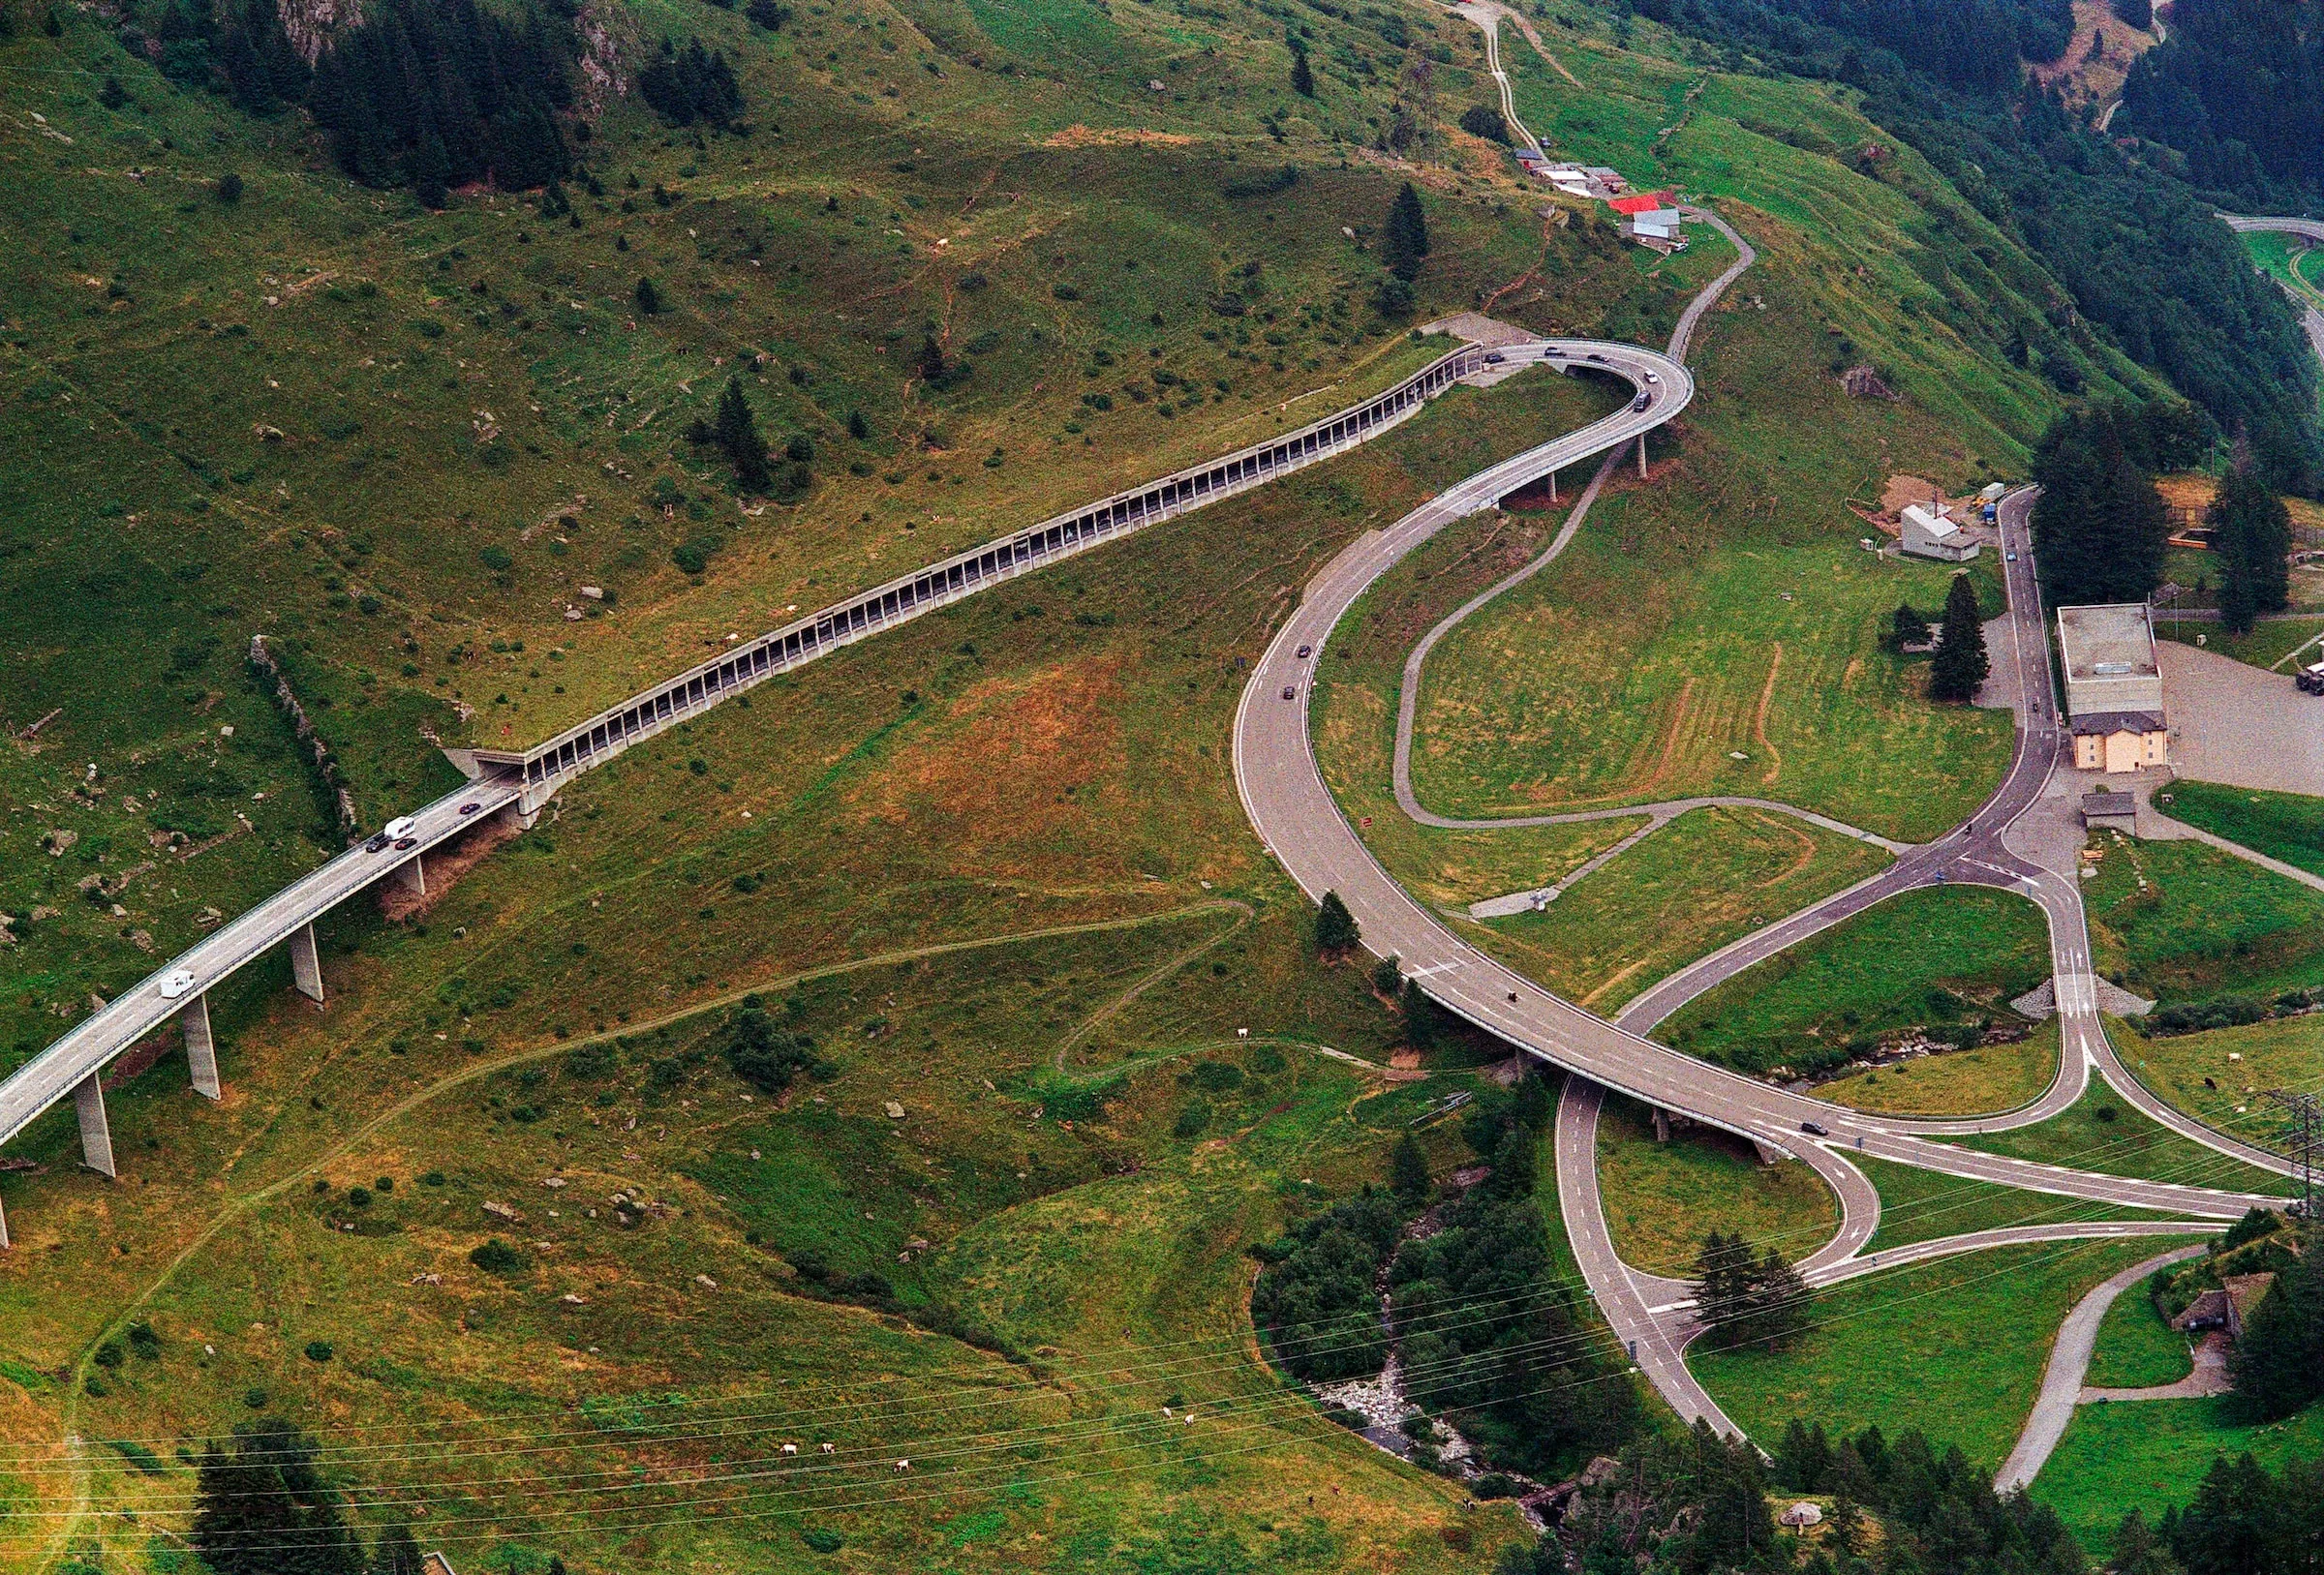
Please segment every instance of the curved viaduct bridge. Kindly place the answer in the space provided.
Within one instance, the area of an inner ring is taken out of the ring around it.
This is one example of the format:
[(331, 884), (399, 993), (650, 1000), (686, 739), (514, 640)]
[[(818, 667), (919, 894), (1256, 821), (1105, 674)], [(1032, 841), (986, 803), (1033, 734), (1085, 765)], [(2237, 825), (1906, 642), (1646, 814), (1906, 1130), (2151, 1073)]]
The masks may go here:
[[(117, 1173), (100, 1079), (108, 1064), (175, 1018), (181, 1027), (193, 1087), (214, 1100), (222, 1093), (205, 993), (278, 945), (290, 946), (295, 987), (320, 1003), (324, 989), (312, 924), (334, 907), (385, 878), (425, 885), (424, 856), (491, 815), (529, 824), (562, 786), (578, 774), (780, 674), (986, 589), (1350, 451), (1403, 422), (1457, 382), (1495, 379), (1512, 366), (1557, 355), (1638, 381), (1648, 366), (1664, 379), (1645, 409), (1623, 409), (1564, 441), (1569, 463), (1636, 439), (1678, 413), (1693, 385), (1675, 362), (1628, 347), (1573, 340), (1557, 349), (1535, 342), (1499, 350), (1467, 342), (1380, 394), (1290, 432), (1059, 515), (870, 590), (746, 643), (521, 752), (447, 750), (473, 780), (411, 815), (410, 847), (398, 844), (377, 853), (354, 846), (218, 928), (76, 1025), (0, 1083), (0, 1144), (13, 1139), (46, 1109), (70, 1097), (76, 1106), (86, 1166), (109, 1177)], [(0, 1216), (0, 1248), (8, 1244), (5, 1218)]]

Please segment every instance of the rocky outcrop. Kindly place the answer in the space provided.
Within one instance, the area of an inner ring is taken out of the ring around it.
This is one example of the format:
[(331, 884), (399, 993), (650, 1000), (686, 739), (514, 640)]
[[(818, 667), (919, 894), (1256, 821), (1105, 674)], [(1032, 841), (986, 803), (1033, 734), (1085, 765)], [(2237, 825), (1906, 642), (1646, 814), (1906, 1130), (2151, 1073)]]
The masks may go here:
[(574, 23), (582, 47), (578, 64), (580, 82), (578, 109), (584, 118), (594, 121), (600, 116), (615, 98), (627, 96), (630, 84), (623, 69), (621, 41), (616, 26), (617, 13), (602, 0), (590, 0), (582, 8)]
[(314, 64), (339, 32), (360, 26), (363, 20), (361, 0), (277, 0), (278, 16), (290, 41), (310, 66)]

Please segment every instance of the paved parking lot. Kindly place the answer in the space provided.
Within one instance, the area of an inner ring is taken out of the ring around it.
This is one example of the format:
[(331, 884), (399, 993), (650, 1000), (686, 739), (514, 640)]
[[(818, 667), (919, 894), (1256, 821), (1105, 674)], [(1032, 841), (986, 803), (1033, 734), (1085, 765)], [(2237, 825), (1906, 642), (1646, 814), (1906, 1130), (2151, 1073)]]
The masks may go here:
[(2156, 642), (2167, 713), (2173, 730), (2172, 762), (2180, 775), (2258, 789), (2324, 796), (2324, 698), (2299, 693), (2289, 673), (2271, 673), (2174, 640)]

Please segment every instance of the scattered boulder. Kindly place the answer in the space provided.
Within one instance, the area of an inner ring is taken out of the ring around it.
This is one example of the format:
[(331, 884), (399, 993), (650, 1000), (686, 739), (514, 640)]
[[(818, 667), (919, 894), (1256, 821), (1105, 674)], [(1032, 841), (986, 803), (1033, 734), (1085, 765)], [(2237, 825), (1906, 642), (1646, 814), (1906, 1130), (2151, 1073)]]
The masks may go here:
[(504, 1203), (487, 1199), (481, 1205), (483, 1212), (492, 1217), (506, 1223), (523, 1223), (525, 1217), (522, 1213)]

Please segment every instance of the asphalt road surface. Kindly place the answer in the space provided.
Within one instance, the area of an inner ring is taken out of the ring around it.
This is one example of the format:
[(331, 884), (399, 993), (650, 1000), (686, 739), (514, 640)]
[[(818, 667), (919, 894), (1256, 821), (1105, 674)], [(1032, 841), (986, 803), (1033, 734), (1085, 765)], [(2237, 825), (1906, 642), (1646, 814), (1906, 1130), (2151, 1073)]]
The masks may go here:
[[(1544, 1061), (1575, 1074), (1559, 1119), (1558, 1168), (1570, 1234), (1583, 1272), (1618, 1336), (1682, 1417), (1736, 1431), (1685, 1370), (1682, 1350), (1695, 1329), (1667, 1287), (1620, 1263), (1598, 1207), (1594, 1146), (1597, 1087), (1612, 1088), (1809, 1161), (1841, 1193), (1843, 1229), (1805, 1262), (1816, 1273), (1844, 1273), (1878, 1226), (1878, 1193), (1843, 1156), (1850, 1151), (2033, 1192), (2156, 1208), (2201, 1222), (2224, 1222), (2268, 1199), (2219, 1189), (2135, 1180), (1989, 1155), (1931, 1139), (2043, 1120), (2078, 1099), (2095, 1066), (2150, 1114), (2160, 1106), (2119, 1067), (2099, 1026), (2089, 941), (2075, 881), (2012, 849), (2004, 833), (2042, 796), (2061, 748), (2045, 636), (2026, 536), (2031, 492), (2005, 499), (2002, 519), (2011, 617), (1995, 661), (2021, 724), (2003, 784), (1971, 821), (1838, 896), (1741, 940), (1642, 995), (1615, 1025), (1562, 1000), (1462, 940), (1405, 892), (1372, 856), (1330, 798), (1313, 755), (1307, 712), (1313, 673), (1330, 657), (1330, 637), (1354, 601), (1405, 555), (1454, 520), (1491, 505), (1511, 489), (1624, 439), (1603, 421), (1481, 471), (1344, 552), (1318, 573), (1256, 667), (1238, 710), (1234, 748), (1238, 786), (1255, 830), (1311, 899), (1335, 891), (1356, 917), (1368, 951), (1394, 957), (1438, 1004)], [(2039, 1101), (2006, 1117), (1966, 1122), (1912, 1122), (1867, 1116), (1718, 1068), (1647, 1041), (1640, 1032), (1694, 996), (1795, 942), (1904, 890), (1951, 880), (2017, 890), (2042, 907), (2050, 930), (2062, 1022), (2061, 1073)], [(2282, 1170), (2283, 1164), (2169, 1111), (2169, 1123), (2222, 1153)], [(1691, 304), (1673, 340), (1673, 361), (1715, 296), (1752, 260), (1746, 246), (1740, 261)], [(1985, 1234), (1975, 1246), (2056, 1238), (2058, 1227)], [(1642, 351), (1606, 352), (1608, 365), (1644, 386)]]

